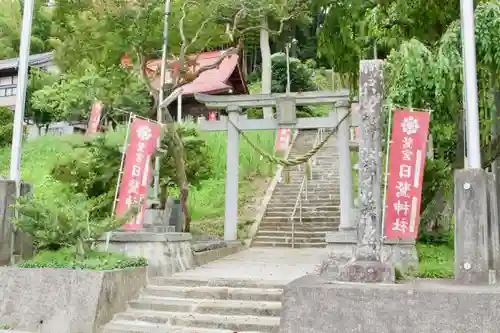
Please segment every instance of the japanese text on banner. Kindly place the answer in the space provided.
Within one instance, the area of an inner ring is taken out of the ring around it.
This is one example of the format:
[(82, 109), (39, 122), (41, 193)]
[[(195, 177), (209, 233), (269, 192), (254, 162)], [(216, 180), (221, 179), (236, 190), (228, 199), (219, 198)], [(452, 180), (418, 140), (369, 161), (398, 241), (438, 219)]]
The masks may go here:
[(131, 124), (130, 131), (129, 142), (125, 154), (125, 158), (119, 190), (118, 201), (116, 211), (117, 216), (123, 214), (129, 210), (134, 205), (140, 204), (140, 209), (138, 215), (130, 222), (123, 227), (128, 230), (136, 230), (141, 228), (151, 177), (151, 170), (150, 165), (152, 156), (156, 149), (157, 141), (161, 132), (161, 125), (151, 122), (136, 117)]
[(385, 220), (384, 236), (388, 239), (416, 239), (419, 225), (423, 175), (425, 163), (425, 156), (430, 116), (429, 112), (420, 112), (398, 109), (394, 111), (392, 133), (389, 154), (389, 169)]

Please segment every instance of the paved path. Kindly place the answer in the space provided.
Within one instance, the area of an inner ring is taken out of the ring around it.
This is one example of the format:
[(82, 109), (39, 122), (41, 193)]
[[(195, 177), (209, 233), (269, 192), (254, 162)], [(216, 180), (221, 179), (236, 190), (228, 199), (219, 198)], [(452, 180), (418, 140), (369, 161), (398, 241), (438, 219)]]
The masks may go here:
[(311, 273), (315, 273), (316, 266), (321, 264), (328, 256), (329, 251), (325, 248), (308, 248), (304, 249), (278, 248), (250, 248), (240, 252), (186, 272), (175, 274), (176, 277), (187, 277), (207, 279), (214, 278), (252, 280), (278, 281), (289, 282), (295, 279)]

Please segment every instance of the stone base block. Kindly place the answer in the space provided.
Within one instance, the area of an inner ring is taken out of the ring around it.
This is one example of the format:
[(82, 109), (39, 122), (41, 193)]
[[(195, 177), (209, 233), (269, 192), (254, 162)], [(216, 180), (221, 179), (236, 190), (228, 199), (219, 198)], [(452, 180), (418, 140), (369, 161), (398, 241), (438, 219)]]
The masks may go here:
[(500, 286), (482, 286), (460, 285), (450, 280), (416, 280), (400, 284), (386, 284), (330, 282), (316, 275), (310, 275), (295, 280), (285, 287), (281, 314), (280, 333), (405, 333), (469, 333), (473, 332), (500, 333)]
[[(185, 271), (196, 266), (193, 254), (191, 248), (191, 242), (192, 236), (188, 233), (170, 233), (138, 232), (116, 231), (111, 234), (109, 246), (109, 251), (126, 253), (127, 255), (135, 257), (145, 257), (148, 261), (148, 274), (150, 277), (163, 276), (169, 276), (177, 272)], [(99, 249), (105, 249), (106, 237), (102, 237), (98, 243)]]
[(0, 269), (0, 327), (31, 332), (50, 333), (97, 333), (100, 326), (110, 321), (115, 314), (125, 310), (130, 300), (138, 297), (140, 290), (147, 284), (146, 267), (101, 272), (93, 271), (62, 269), (29, 269), (8, 267)]
[[(386, 240), (382, 249), (382, 256), (381, 261), (388, 263), (400, 270), (403, 273), (418, 267), (418, 255), (414, 241), (405, 240), (395, 241)], [(352, 258), (354, 247), (356, 243), (356, 231), (338, 231), (326, 233), (327, 248), (329, 249), (331, 254), (330, 259), (340, 263), (344, 263)]]
[(379, 261), (350, 261), (345, 264), (337, 265), (328, 267), (322, 275), (325, 278), (331, 281), (344, 281), (353, 282), (376, 283), (384, 282), (385, 283), (395, 283), (395, 271), (393, 266)]

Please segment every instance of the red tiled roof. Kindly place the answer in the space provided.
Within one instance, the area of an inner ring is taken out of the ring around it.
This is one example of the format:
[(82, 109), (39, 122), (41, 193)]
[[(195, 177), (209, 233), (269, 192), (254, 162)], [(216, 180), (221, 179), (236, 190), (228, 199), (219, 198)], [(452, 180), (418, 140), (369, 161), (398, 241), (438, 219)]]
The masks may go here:
[[(236, 69), (238, 71), (239, 55), (231, 55), (222, 60), (218, 68), (211, 69), (203, 72), (192, 82), (183, 86), (183, 96), (189, 96), (198, 93), (214, 93), (227, 91), (233, 88), (228, 80)], [(197, 68), (212, 64), (217, 61), (218, 57), (223, 51), (202, 52), (197, 59), (198, 64)], [(150, 70), (155, 71), (158, 67), (160, 65), (161, 59), (160, 59), (150, 61), (147, 65)], [(156, 88), (159, 88), (160, 79), (158, 74), (151, 84)]]

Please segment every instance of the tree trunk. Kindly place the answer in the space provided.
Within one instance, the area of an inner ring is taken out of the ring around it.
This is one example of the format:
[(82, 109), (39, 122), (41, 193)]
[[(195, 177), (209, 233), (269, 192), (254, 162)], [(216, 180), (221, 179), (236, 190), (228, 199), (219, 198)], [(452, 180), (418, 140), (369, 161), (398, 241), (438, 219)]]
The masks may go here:
[[(261, 21), (262, 27), (260, 30), (260, 43), (262, 63), (261, 84), (261, 90), (263, 94), (270, 94), (271, 92), (272, 75), (271, 58), (271, 53), (269, 41), (269, 37), (268, 24), (267, 17), (264, 16)], [(273, 112), (272, 107), (263, 107), (263, 114), (265, 119), (273, 119)]]
[(184, 217), (184, 232), (190, 232), (190, 227), (191, 217), (189, 211), (188, 203), (189, 193), (189, 186), (186, 174), (184, 156), (185, 156), (183, 143), (177, 132), (175, 123), (168, 109), (163, 114), (166, 120), (166, 126), (167, 130), (166, 134), (170, 137), (168, 141), (173, 143), (172, 151), (175, 164), (177, 179), (177, 184), (180, 190), (180, 201)]

